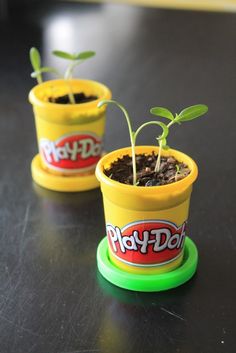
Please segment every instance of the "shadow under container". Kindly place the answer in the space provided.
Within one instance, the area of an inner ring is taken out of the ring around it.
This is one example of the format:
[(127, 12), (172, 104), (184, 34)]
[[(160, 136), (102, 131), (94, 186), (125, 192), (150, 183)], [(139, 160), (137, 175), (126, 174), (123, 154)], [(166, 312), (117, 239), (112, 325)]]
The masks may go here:
[[(104, 173), (104, 169), (109, 168), (112, 162), (127, 154), (131, 156), (131, 148), (124, 148), (112, 152), (104, 156), (99, 162), (96, 169), (96, 175), (101, 184), (101, 189), (103, 196), (107, 236), (100, 242), (97, 252), (97, 258), (99, 271), (106, 279), (120, 287), (132, 290), (145, 291), (159, 291), (176, 287), (190, 279), (196, 271), (198, 256), (196, 246), (186, 235), (186, 230), (192, 186), (197, 177), (198, 171), (196, 163), (188, 156), (180, 151), (174, 150), (163, 151), (163, 156), (174, 156), (178, 161), (186, 163), (191, 171), (186, 178), (168, 185), (149, 187), (142, 187), (122, 184), (107, 177)], [(154, 151), (158, 155), (158, 147), (152, 146), (137, 146), (136, 154), (142, 153), (150, 154)]]
[[(106, 107), (97, 108), (98, 101), (111, 98), (111, 92), (106, 86), (98, 82), (87, 80), (79, 80), (75, 79), (70, 81), (60, 80), (47, 81), (34, 87), (30, 92), (29, 96), (29, 100), (33, 106), (36, 128), (39, 153), (34, 157), (31, 167), (33, 180), (39, 185), (51, 190), (72, 192), (88, 190), (100, 186), (95, 176), (95, 169), (96, 165), (103, 153), (103, 139), (105, 128), (105, 121)], [(49, 98), (57, 98), (68, 94), (68, 83), (73, 93), (79, 93), (83, 92), (86, 96), (97, 96), (97, 99), (90, 102), (78, 104), (61, 104), (49, 102)]]

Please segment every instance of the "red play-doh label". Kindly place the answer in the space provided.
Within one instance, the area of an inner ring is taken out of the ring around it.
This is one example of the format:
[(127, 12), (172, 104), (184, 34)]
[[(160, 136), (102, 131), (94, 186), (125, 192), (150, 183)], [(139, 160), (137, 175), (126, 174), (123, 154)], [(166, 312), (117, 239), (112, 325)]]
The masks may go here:
[(66, 171), (74, 172), (78, 172), (87, 171), (94, 168), (99, 160), (101, 156), (102, 150), (102, 141), (97, 135), (86, 132), (78, 132), (65, 135), (54, 141), (45, 138), (41, 138), (39, 144), (40, 152), (43, 157), (45, 163), (51, 168), (59, 171), (68, 172)]
[(131, 265), (148, 266), (157, 266), (166, 264), (176, 259), (181, 255), (184, 244), (186, 225), (185, 221), (180, 227), (171, 222), (162, 220), (146, 220), (144, 221), (138, 221), (127, 225), (121, 229), (119, 227), (108, 224), (106, 225), (109, 247), (113, 255), (121, 261)]

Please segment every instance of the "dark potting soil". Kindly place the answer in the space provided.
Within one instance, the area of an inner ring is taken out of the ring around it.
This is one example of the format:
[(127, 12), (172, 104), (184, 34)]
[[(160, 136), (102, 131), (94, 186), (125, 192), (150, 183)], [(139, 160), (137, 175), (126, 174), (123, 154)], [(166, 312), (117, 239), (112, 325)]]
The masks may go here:
[[(87, 96), (82, 92), (81, 93), (77, 93), (73, 94), (75, 99), (76, 104), (87, 103), (98, 99), (98, 97), (93, 95)], [(64, 95), (59, 97), (53, 98), (55, 97), (49, 97), (49, 102), (53, 103), (62, 104), (71, 104), (69, 99), (68, 95)]]
[[(157, 159), (157, 156), (153, 151), (151, 155), (139, 154), (136, 155), (137, 183), (138, 186), (159, 186), (169, 184), (180, 180), (186, 177), (190, 172), (190, 170), (186, 164), (177, 161), (173, 156), (167, 157), (161, 157), (161, 161), (159, 173), (154, 171)], [(104, 170), (105, 175), (112, 179), (125, 184), (133, 185), (133, 176), (132, 159), (129, 155), (125, 155), (114, 162), (113, 162), (109, 168)]]

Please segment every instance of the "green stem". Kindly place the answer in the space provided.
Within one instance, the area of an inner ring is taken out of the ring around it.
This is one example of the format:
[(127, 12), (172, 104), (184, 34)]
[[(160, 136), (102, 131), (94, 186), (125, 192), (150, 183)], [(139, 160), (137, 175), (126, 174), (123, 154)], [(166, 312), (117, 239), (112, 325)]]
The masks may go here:
[(160, 168), (161, 155), (162, 147), (162, 139), (166, 138), (168, 134), (168, 127), (170, 124), (166, 127), (166, 125), (160, 122), (156, 121), (152, 121), (145, 123), (140, 126), (137, 130), (134, 135), (135, 141), (136, 141), (137, 136), (143, 128), (149, 125), (157, 125), (161, 127), (162, 127), (163, 131), (162, 135), (158, 138), (159, 144), (159, 151), (157, 160), (155, 168), (155, 172), (158, 172)]
[(123, 106), (117, 102), (113, 100), (103, 100), (99, 106), (100, 107), (105, 104), (113, 103), (114, 104), (119, 108), (120, 108), (122, 112), (123, 112), (127, 122), (130, 138), (131, 146), (132, 160), (133, 178), (133, 185), (136, 185), (137, 183), (136, 161), (135, 154), (135, 141), (136, 139), (135, 134), (132, 130), (129, 114)]
[(84, 62), (86, 60), (75, 60), (77, 61), (72, 61), (71, 63), (66, 70), (64, 75), (65, 79), (73, 78), (72, 77), (74, 68), (78, 65)]
[[(151, 125), (157, 125), (161, 127), (162, 127), (163, 130), (164, 130), (163, 128), (164, 124), (160, 122), (156, 121), (150, 121), (148, 122), (147, 122), (143, 124), (137, 129), (135, 133), (134, 132), (135, 139), (135, 141), (137, 137), (141, 130), (145, 127)], [(162, 133), (161, 138), (166, 138), (167, 136), (167, 131), (165, 132), (163, 131), (163, 135)]]
[(130, 134), (131, 143), (132, 159), (133, 176), (133, 185), (136, 185), (137, 183), (137, 177), (136, 164), (135, 147), (135, 140), (133, 132), (132, 133), (132, 138)]
[(42, 77), (42, 76), (40, 73), (37, 77), (37, 81), (39, 85), (40, 84), (43, 82)]
[(76, 103), (72, 89), (72, 88), (68, 80), (69, 79), (65, 79), (65, 81), (67, 85), (69, 91), (68, 93), (68, 97), (71, 104), (75, 104)]
[(60, 72), (54, 69), (52, 72), (56, 74), (60, 78), (65, 80), (69, 93), (68, 91), (68, 97), (71, 104), (75, 104), (76, 103), (73, 93), (72, 88), (69, 82), (69, 77), (64, 77), (63, 79), (63, 77), (60, 73)]
[(64, 77), (65, 79), (69, 79), (72, 78), (72, 74), (74, 65), (76, 63), (72, 62), (68, 67), (65, 72)]
[(159, 144), (159, 149), (158, 156), (156, 164), (155, 169), (154, 168), (155, 173), (158, 173), (160, 169), (161, 158), (162, 146), (162, 139)]
[[(158, 157), (157, 160), (154, 171), (157, 173), (160, 171), (161, 158), (162, 150), (162, 140), (160, 140), (159, 147)], [(177, 122), (173, 120), (167, 125), (168, 130), (174, 123), (175, 123)]]
[(121, 109), (125, 116), (127, 122), (130, 138), (131, 145), (132, 159), (133, 177), (133, 185), (136, 185), (137, 181), (136, 163), (135, 152), (135, 134), (133, 133), (131, 124), (129, 115), (125, 108), (121, 105), (118, 103), (114, 101), (110, 101), (114, 103)]
[(167, 126), (168, 128), (177, 122), (174, 120), (172, 120)]
[(71, 85), (70, 86), (69, 79), (73, 78), (72, 77), (72, 64), (71, 64), (66, 71), (65, 76), (64, 74), (64, 78), (66, 82), (69, 92), (68, 93), (69, 100), (71, 104), (75, 104), (76, 103), (75, 100)]
[(72, 61), (72, 62), (68, 67), (65, 73), (64, 78), (67, 82), (67, 87), (68, 85), (69, 91), (68, 96), (71, 104), (75, 104), (76, 103), (75, 100), (73, 92), (71, 86), (68, 81), (68, 80), (73, 78), (72, 77), (73, 70), (78, 64), (82, 62), (82, 61), (80, 62), (76, 61)]

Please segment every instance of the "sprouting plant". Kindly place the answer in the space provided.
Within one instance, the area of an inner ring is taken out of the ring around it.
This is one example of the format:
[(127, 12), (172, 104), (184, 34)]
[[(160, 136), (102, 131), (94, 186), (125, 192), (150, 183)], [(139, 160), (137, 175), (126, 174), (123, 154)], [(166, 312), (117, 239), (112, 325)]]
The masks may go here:
[(30, 59), (34, 72), (31, 73), (31, 77), (36, 78), (39, 84), (43, 82), (42, 75), (44, 73), (52, 73), (56, 74), (59, 78), (63, 78), (67, 84), (69, 92), (68, 91), (68, 96), (71, 104), (75, 104), (75, 99), (70, 85), (68, 80), (72, 79), (74, 70), (76, 66), (77, 66), (86, 60), (94, 56), (96, 52), (92, 51), (86, 51), (72, 54), (64, 51), (56, 50), (53, 51), (52, 54), (58, 57), (70, 61), (65, 72), (63, 76), (57, 69), (51, 67), (41, 66), (41, 57), (39, 51), (34, 46), (30, 50)]
[(43, 82), (42, 75), (44, 73), (49, 72), (54, 73), (58, 76), (60, 77), (61, 76), (59, 72), (60, 71), (58, 71), (52, 67), (41, 66), (41, 56), (37, 48), (33, 47), (30, 50), (30, 59), (32, 66), (34, 70), (31, 74), (31, 77), (36, 78), (36, 79), (39, 84)]
[(176, 176), (174, 177), (176, 182), (178, 174), (180, 174), (180, 168), (178, 164), (176, 164), (175, 168), (176, 166), (176, 171), (175, 175)]
[(175, 117), (167, 108), (159, 107), (155, 107), (150, 109), (150, 111), (153, 115), (165, 118), (169, 120), (170, 121), (166, 126), (168, 132), (166, 136), (163, 138), (157, 138), (159, 146), (159, 149), (157, 161), (155, 168), (155, 172), (159, 172), (160, 168), (161, 157), (162, 149), (169, 149), (169, 146), (167, 144), (167, 137), (169, 133), (169, 128), (176, 123), (180, 125), (180, 124), (184, 122), (193, 120), (203, 115), (208, 111), (208, 107), (207, 106), (202, 104), (198, 104), (198, 105), (191, 106), (184, 109), (178, 114), (176, 112)]
[(41, 67), (41, 57), (39, 52), (36, 48), (32, 47), (29, 54), (30, 55), (30, 59), (32, 66), (34, 70), (34, 71), (31, 75), (31, 77), (33, 77), (37, 79), (38, 84), (42, 83), (42, 76), (40, 71)]
[[(160, 166), (162, 149), (169, 149), (169, 146), (167, 144), (167, 138), (169, 134), (169, 129), (174, 123), (180, 124), (183, 122), (189, 121), (201, 116), (208, 111), (208, 107), (205, 105), (196, 105), (186, 108), (179, 113), (174, 116), (168, 109), (160, 107), (154, 107), (149, 111), (156, 116), (164, 117), (170, 120), (169, 124), (164, 124), (163, 122), (155, 121), (150, 121), (143, 124), (135, 131), (132, 128), (130, 117), (126, 109), (119, 103), (114, 100), (103, 100), (98, 103), (99, 108), (106, 104), (115, 104), (123, 112), (127, 122), (129, 133), (131, 145), (132, 162), (133, 174), (133, 185), (137, 185), (137, 174), (136, 170), (135, 149), (136, 140), (138, 135), (143, 128), (150, 125), (156, 125), (160, 126), (162, 130), (162, 134), (156, 138), (158, 142), (159, 146), (159, 150), (156, 164), (155, 168), (155, 172), (158, 173), (160, 169)], [(177, 168), (177, 173), (179, 171)]]
[(114, 104), (121, 109), (124, 114), (125, 117), (127, 122), (129, 133), (131, 145), (133, 176), (133, 185), (137, 185), (137, 174), (136, 169), (135, 150), (135, 146), (137, 137), (141, 130), (145, 127), (149, 125), (157, 125), (161, 127), (162, 129), (162, 134), (156, 139), (161, 140), (165, 140), (168, 134), (168, 129), (166, 125), (164, 123), (156, 121), (150, 121), (143, 124), (135, 131), (133, 131), (131, 124), (131, 120), (129, 115), (126, 109), (119, 103), (114, 100), (103, 100), (98, 103), (99, 108), (106, 104)]
[(92, 51), (86, 51), (72, 54), (64, 51), (55, 50), (51, 52), (53, 53), (52, 54), (60, 58), (67, 60), (69, 60), (69, 63), (64, 75), (64, 78), (67, 79), (71, 79), (73, 75), (73, 71), (75, 68), (77, 66), (86, 60), (94, 56), (96, 52)]

